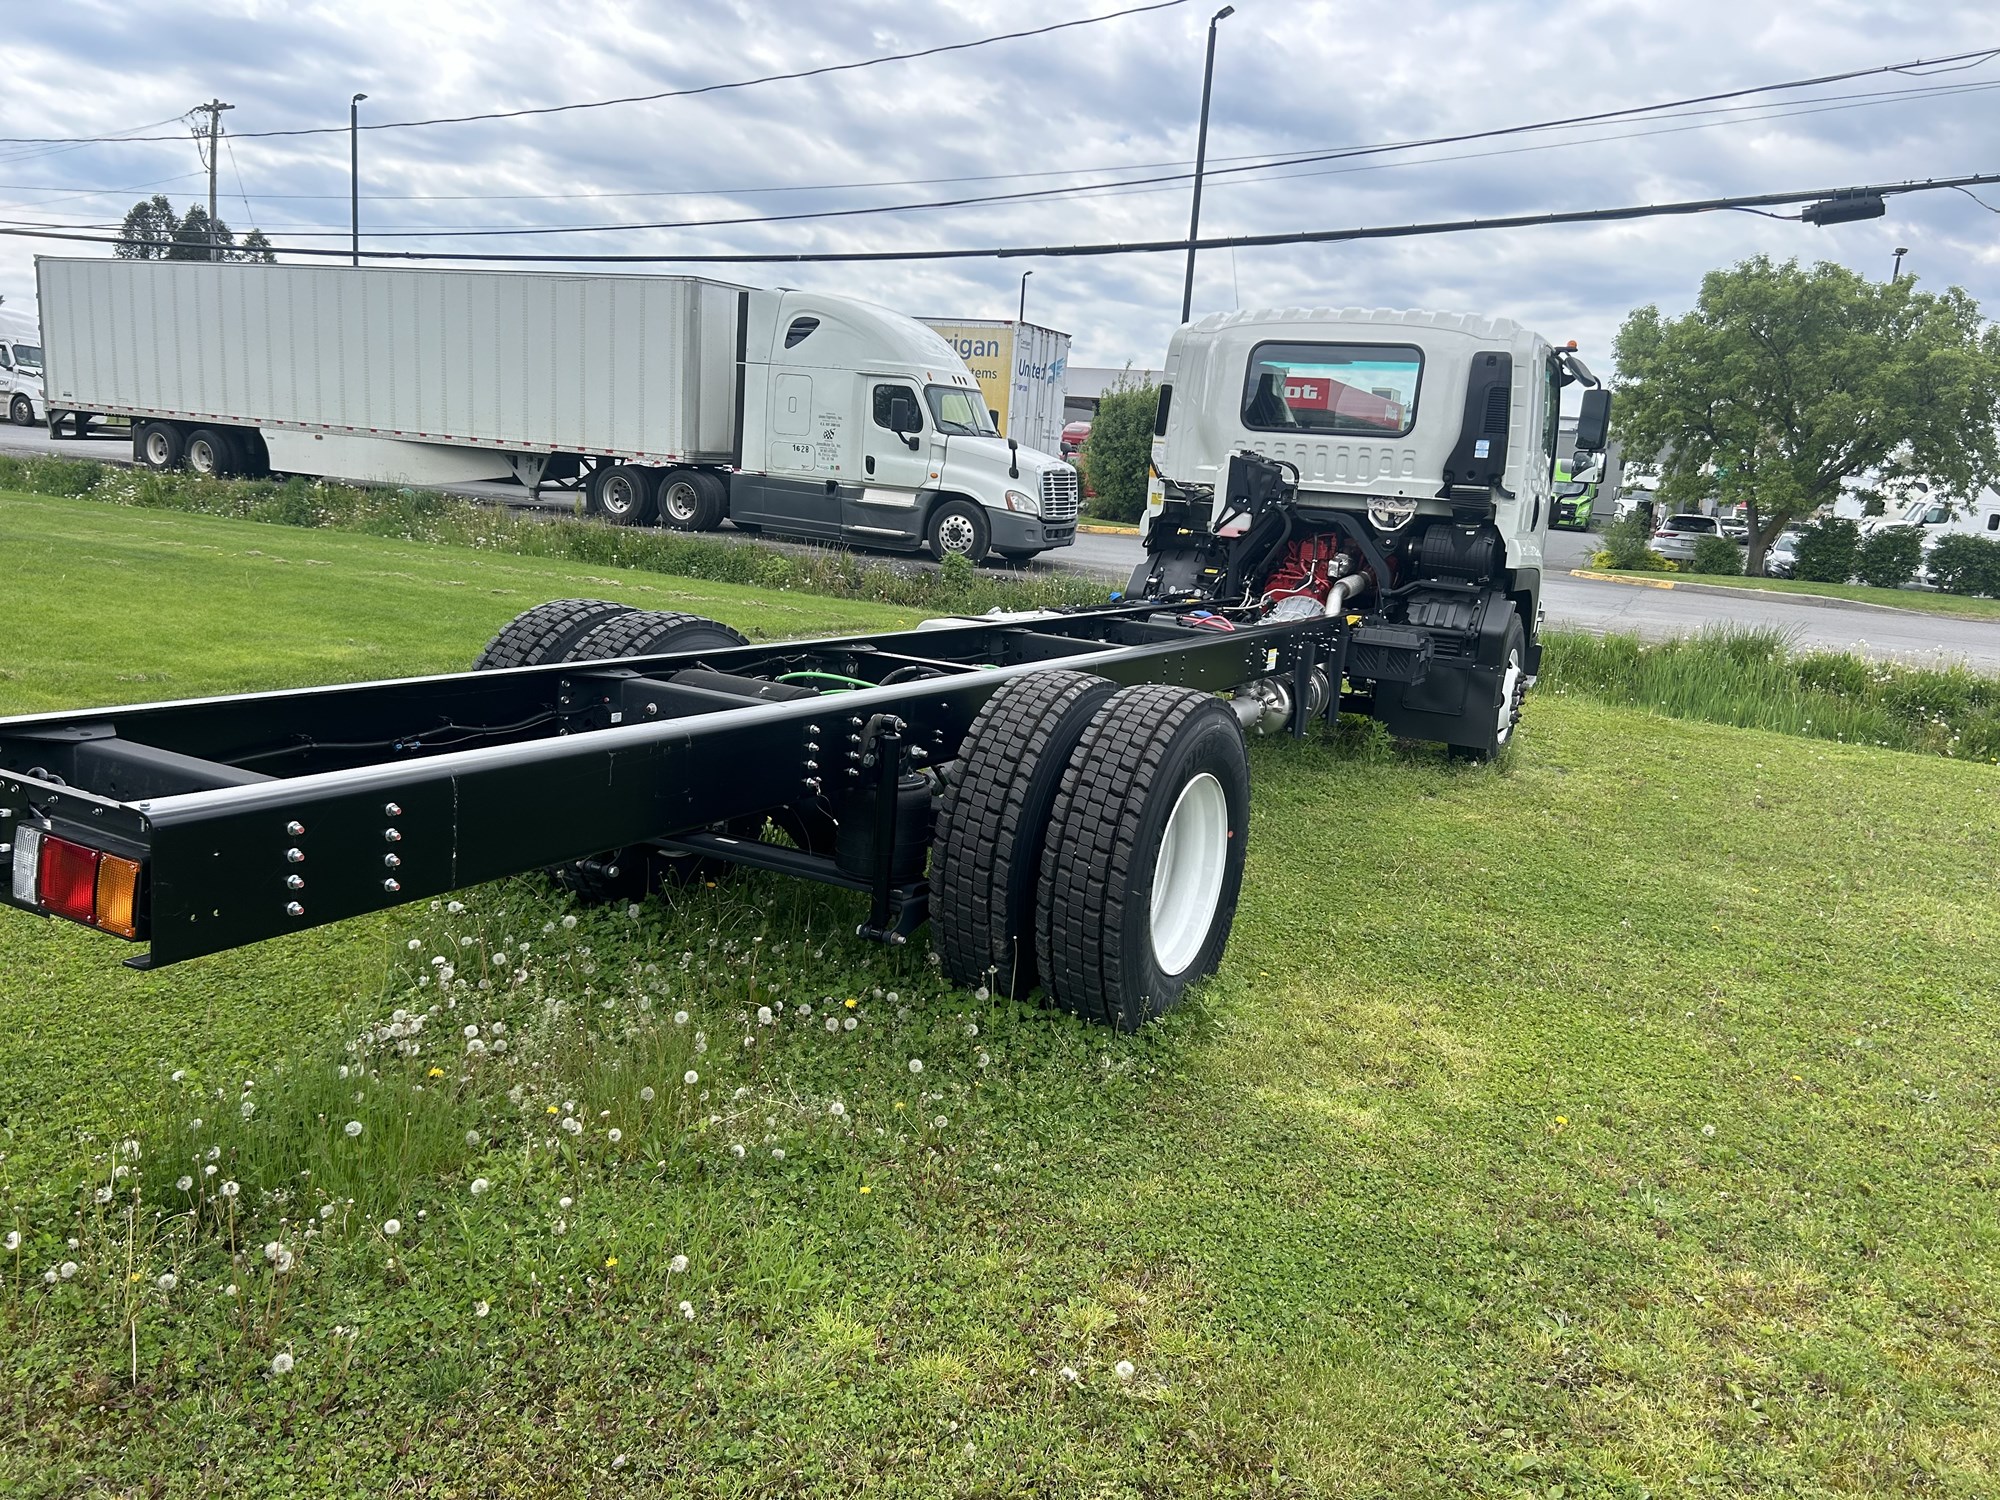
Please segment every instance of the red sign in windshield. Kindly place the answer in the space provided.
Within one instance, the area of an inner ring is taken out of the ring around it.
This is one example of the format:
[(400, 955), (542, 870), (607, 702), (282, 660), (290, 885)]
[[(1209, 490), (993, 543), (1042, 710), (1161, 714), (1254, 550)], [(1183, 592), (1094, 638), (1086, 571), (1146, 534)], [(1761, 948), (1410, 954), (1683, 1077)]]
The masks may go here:
[(1406, 408), (1400, 401), (1326, 377), (1287, 373), (1283, 383), (1283, 399), (1292, 412), (1321, 411), (1339, 415), (1343, 423), (1377, 428), (1398, 433), (1406, 426)]

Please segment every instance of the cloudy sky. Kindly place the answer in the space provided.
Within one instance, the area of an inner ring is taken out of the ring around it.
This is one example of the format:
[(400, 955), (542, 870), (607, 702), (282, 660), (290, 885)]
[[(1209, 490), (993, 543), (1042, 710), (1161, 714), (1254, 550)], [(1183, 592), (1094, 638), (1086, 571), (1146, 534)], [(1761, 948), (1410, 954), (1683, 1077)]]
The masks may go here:
[[(801, 81), (534, 117), (362, 133), (364, 245), (372, 247), (650, 253), (1030, 245), (1169, 237), (1186, 231), (1186, 181), (1117, 187), (1118, 180), (1184, 174), (1193, 159), (1204, 31), (1215, 0), (1042, 36)], [(106, 144), (0, 144), (0, 221), (114, 226), (137, 197), (164, 191), (178, 206), (205, 193), (204, 168), (179, 116), (214, 95), (233, 104), (220, 169), (220, 214), (234, 228), (260, 227), (278, 244), (341, 244), (347, 225), (349, 94), (364, 92), (363, 123), (406, 121), (696, 87), (890, 54), (1117, 11), (1135, 0), (1022, 0), (1005, 8), (941, 0), (834, 3), (517, 0), (150, 0), (8, 1), (0, 137), (174, 136)], [(2000, 46), (2000, 14), (1978, 1), (1406, 0), (1396, 6), (1240, 0), (1219, 33), (1210, 169), (1323, 150), (1457, 134)], [(1561, 210), (2000, 170), (2000, 60), (1933, 76), (1890, 74), (1662, 118), (1212, 177), (1204, 195), (1204, 234), (1259, 233)], [(1898, 244), (1923, 282), (1959, 284), (2000, 312), (2000, 216), (1954, 191), (1893, 199), (1888, 219), (1822, 229), (1745, 214), (1204, 254), (1194, 308), (1359, 304), (1507, 314), (1602, 357), (1624, 312), (1645, 301), (1684, 310), (1705, 270), (1757, 253), (1836, 260), (1884, 276)], [(852, 291), (920, 315), (1012, 317), (1024, 268), (1030, 318), (1073, 333), (1075, 363), (1157, 365), (1180, 307), (1180, 256), (722, 269), (726, 279)], [(32, 306), (34, 253), (105, 253), (103, 247), (0, 238), (0, 292), (9, 308)], [(720, 221), (1085, 186), (1097, 191), (891, 214), (716, 226)], [(394, 232), (662, 223), (711, 226), (519, 237), (385, 237)], [(261, 139), (253, 133), (329, 126), (335, 133)]]

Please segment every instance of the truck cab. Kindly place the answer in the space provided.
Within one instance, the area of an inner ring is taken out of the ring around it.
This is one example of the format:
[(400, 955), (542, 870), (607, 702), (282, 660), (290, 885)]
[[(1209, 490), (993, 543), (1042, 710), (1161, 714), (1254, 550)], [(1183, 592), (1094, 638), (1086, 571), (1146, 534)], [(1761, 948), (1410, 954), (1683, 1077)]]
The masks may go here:
[[(1598, 384), (1574, 354), (1511, 321), (1454, 314), (1349, 308), (1246, 311), (1212, 316), (1178, 329), (1169, 347), (1157, 414), (1145, 535), (1149, 556), (1133, 579), (1134, 592), (1158, 594), (1202, 588), (1243, 589), (1242, 604), (1266, 610), (1345, 609), (1366, 599), (1368, 612), (1347, 671), (1372, 713), (1398, 733), (1490, 755), (1506, 743), (1540, 662), (1539, 623), (1545, 538), (1557, 502), (1582, 495), (1587, 483), (1556, 479), (1561, 391), (1569, 383)], [(1574, 450), (1587, 456), (1604, 449), (1610, 396), (1592, 388), (1584, 399)], [(1259, 465), (1281, 475), (1282, 496), (1255, 478)], [(1234, 493), (1240, 483), (1267, 493)]]
[(940, 334), (912, 318), (856, 299), (797, 291), (751, 294), (745, 334), (743, 454), (730, 483), (729, 516), (737, 525), (868, 545), (982, 559), (992, 553), (1017, 562), (1073, 541), (1079, 500), (1077, 473), (1068, 463), (1000, 437), (980, 389), (963, 360)]
[(17, 426), (30, 426), (47, 419), (47, 406), (44, 391), (43, 352), (38, 335), (31, 330), (13, 327), (11, 321), (0, 324), (0, 414)]

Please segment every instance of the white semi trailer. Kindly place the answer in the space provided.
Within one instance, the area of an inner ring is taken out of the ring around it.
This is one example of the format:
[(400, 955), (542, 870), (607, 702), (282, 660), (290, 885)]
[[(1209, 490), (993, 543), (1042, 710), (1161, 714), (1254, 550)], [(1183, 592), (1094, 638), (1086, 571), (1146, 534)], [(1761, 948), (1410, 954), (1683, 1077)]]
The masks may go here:
[(874, 547), (1019, 561), (1074, 541), (1079, 481), (1069, 464), (1000, 437), (966, 363), (931, 328), (890, 310), (852, 298), (678, 277), (39, 258), (37, 268), (51, 394), (57, 407), (131, 417), (138, 463), (218, 474), (275, 472), (430, 485), (513, 478), (525, 485), (578, 484), (590, 511), (611, 522), (704, 531), (720, 524)]

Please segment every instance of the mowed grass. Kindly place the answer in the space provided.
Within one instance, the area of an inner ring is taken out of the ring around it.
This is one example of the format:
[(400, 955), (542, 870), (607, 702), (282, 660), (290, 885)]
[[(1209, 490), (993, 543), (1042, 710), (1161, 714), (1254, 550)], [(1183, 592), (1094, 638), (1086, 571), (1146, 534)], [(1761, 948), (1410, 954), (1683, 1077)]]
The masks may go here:
[(1979, 620), (2000, 620), (2000, 599), (1967, 596), (1922, 589), (1889, 589), (1860, 584), (1842, 584), (1742, 575), (1666, 574), (1631, 570), (1608, 570), (1613, 577), (1659, 581), (1676, 581), (1751, 589), (1777, 593), (1838, 598), (1924, 613)]
[[(144, 976), (117, 967), (122, 945), (0, 912), (0, 1216), (25, 1242), (0, 1260), (0, 1489), (15, 1494), (1988, 1495), (2000, 1487), (1994, 1136), (2000, 924), (1990, 895), (2000, 796), (1991, 768), (1657, 717), (1542, 694), (1504, 771), (1468, 770), (1356, 731), (1329, 743), (1259, 742), (1247, 892), (1222, 974), (1178, 1014), (1132, 1039), (941, 987), (921, 954), (857, 944), (850, 897), (760, 877), (694, 885), (631, 912), (574, 907), (534, 877)], [(463, 662), (496, 622), (439, 604), (421, 641), (391, 614), (327, 640), (320, 665), (274, 634), (227, 643), (246, 686)], [(33, 599), (80, 695), (149, 696), (191, 642), (135, 630), (97, 659), (89, 626), (109, 585)], [(261, 569), (259, 532), (236, 526), (150, 610), (199, 624), (203, 582)], [(10, 620), (0, 642), (5, 707), (41, 706), (41, 675)], [(376, 542), (317, 570), (365, 593), (397, 549)], [(590, 574), (551, 571), (551, 595), (600, 592)], [(749, 629), (764, 605), (745, 598), (713, 612)], [(492, 562), (435, 554), (440, 579)]]
[(727, 617), (755, 640), (904, 629), (921, 617), (912, 610), (545, 559), (0, 491), (0, 550), (9, 575), (0, 581), (0, 687), (12, 713), (466, 669), (489, 636), (521, 610), (551, 598), (608, 596), (643, 607)]

